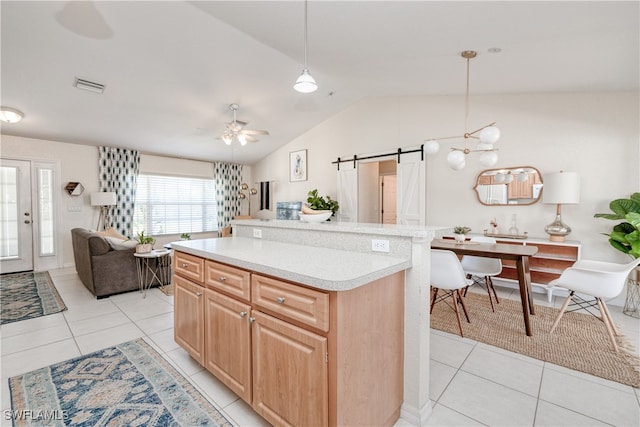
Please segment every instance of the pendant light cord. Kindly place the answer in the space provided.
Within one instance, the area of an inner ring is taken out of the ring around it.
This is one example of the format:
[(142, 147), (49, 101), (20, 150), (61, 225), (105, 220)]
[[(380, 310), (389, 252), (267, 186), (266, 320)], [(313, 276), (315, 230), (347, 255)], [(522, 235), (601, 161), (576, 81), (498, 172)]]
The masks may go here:
[(468, 126), (469, 104), (469, 97), (470, 75), (470, 58), (466, 58), (467, 63), (466, 78), (466, 84), (465, 107), (465, 138), (468, 138)]
[(304, 29), (304, 68), (307, 69), (307, 4), (307, 0), (305, 0), (305, 8)]

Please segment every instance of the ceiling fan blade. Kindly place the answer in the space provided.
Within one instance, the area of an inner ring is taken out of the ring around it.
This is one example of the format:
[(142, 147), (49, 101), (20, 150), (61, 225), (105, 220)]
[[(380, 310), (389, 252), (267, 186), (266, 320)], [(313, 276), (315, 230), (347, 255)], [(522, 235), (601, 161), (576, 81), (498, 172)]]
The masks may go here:
[(245, 140), (248, 142), (258, 142), (258, 139), (250, 135), (245, 135)]
[(269, 132), (265, 130), (254, 130), (244, 129), (240, 131), (240, 132), (246, 135), (269, 135)]

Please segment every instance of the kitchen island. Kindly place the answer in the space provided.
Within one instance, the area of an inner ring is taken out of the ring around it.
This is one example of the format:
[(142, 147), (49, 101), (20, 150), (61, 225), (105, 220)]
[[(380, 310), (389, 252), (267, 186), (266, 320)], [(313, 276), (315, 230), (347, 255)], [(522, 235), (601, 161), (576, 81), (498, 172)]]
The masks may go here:
[(414, 425), (423, 425), (432, 410), (428, 395), (429, 337), (428, 294), (429, 243), (440, 228), (338, 223), (307, 224), (294, 221), (243, 220), (234, 222), (233, 238), (196, 240), (174, 243), (176, 341), (204, 366), (273, 424), (367, 425), (393, 425), (399, 417)]

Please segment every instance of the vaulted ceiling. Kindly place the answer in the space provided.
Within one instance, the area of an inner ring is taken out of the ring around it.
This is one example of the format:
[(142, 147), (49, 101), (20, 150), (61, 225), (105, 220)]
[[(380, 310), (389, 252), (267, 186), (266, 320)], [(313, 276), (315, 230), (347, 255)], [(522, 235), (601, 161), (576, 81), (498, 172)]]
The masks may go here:
[[(304, 1), (73, 1), (1, 1), (1, 104), (19, 109), (26, 115), (21, 123), (3, 126), (1, 133), (66, 142), (134, 148), (143, 152), (206, 160), (232, 160), (250, 165), (357, 101), (372, 96), (465, 94), (465, 65), (459, 52), (474, 49), (479, 53), (472, 63), (471, 94), (542, 92), (622, 91), (639, 90), (640, 14), (639, 1), (508, 1), (310, 1), (308, 5), (308, 65), (320, 88), (313, 94), (298, 94), (291, 87), (303, 68)], [(217, 138), (231, 119), (230, 103), (239, 103), (238, 119), (249, 123), (249, 129), (268, 129), (271, 134), (243, 147), (226, 145)], [(83, 91), (72, 86), (76, 77), (106, 85), (103, 94)], [(489, 53), (492, 48), (502, 49), (499, 53)]]

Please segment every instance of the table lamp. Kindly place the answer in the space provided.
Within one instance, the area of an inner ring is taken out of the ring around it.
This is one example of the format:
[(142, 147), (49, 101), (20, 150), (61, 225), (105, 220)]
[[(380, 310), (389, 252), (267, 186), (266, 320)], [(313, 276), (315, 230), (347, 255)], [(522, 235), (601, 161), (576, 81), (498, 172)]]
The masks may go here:
[(548, 204), (557, 204), (555, 221), (545, 227), (545, 232), (549, 234), (550, 241), (563, 242), (566, 236), (571, 232), (571, 228), (562, 222), (561, 213), (561, 204), (577, 204), (580, 200), (580, 179), (578, 174), (574, 172), (565, 172), (561, 171), (557, 173), (546, 174), (543, 178), (543, 190), (542, 195), (543, 203)]
[(102, 223), (103, 230), (111, 226), (111, 224), (108, 215), (108, 210), (110, 206), (116, 205), (117, 199), (115, 192), (97, 192), (91, 194), (91, 206), (100, 206), (100, 214), (97, 225), (96, 230), (100, 230), (100, 224)]

